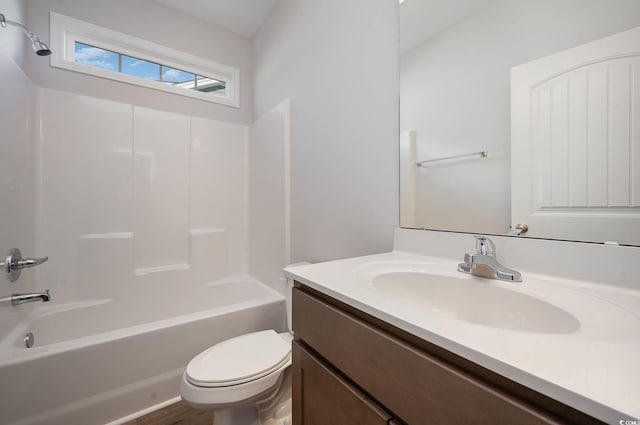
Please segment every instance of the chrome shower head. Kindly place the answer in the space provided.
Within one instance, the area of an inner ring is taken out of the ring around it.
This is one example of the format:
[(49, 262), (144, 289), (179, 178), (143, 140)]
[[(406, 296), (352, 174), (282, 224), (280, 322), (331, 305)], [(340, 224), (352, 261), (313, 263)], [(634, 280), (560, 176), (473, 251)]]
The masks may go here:
[(32, 42), (32, 48), (37, 55), (40, 56), (47, 56), (52, 54), (52, 52), (48, 46), (48, 45), (41, 41), (38, 37), (31, 33), (31, 36), (29, 36)]
[(30, 39), (32, 48), (38, 56), (45, 56), (53, 54), (48, 45), (41, 41), (36, 35), (23, 25), (17, 22), (12, 21), (5, 18), (4, 14), (0, 13), (0, 26), (5, 28), (9, 25), (15, 26), (19, 28)]

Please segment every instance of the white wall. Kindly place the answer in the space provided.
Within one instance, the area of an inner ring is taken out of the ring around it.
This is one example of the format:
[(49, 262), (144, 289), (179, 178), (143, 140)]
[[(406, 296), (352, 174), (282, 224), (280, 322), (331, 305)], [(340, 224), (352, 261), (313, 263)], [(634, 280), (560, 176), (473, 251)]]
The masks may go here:
[(255, 116), (260, 116), (287, 98), (291, 99), (292, 121), (292, 175), (292, 261), (318, 261), (385, 251), (392, 248), (393, 230), (398, 224), (398, 89), (397, 2), (386, 0), (280, 0), (253, 40), (254, 98)]
[[(27, 47), (27, 39), (21, 31), (17, 28), (8, 26), (7, 28), (0, 28), (0, 48), (11, 58), (17, 63), (22, 66), (24, 62), (25, 50)], [(0, 0), (0, 13), (4, 14), (7, 20), (23, 23), (25, 22), (25, 6), (23, 1), (17, 0)]]
[(26, 0), (27, 25), (44, 40), (49, 40), (49, 12), (52, 11), (143, 39), (232, 67), (240, 69), (240, 109), (226, 106), (87, 75), (50, 67), (48, 59), (29, 55), (26, 59), (27, 72), (37, 86), (44, 87), (179, 113), (247, 125), (251, 124), (251, 44), (248, 39), (181, 13), (149, 0), (112, 0), (108, 1), (94, 0)]
[(426, 228), (492, 233), (505, 233), (510, 223), (509, 147), (510, 133), (510, 67), (640, 25), (640, 2), (633, 0), (496, 0), (477, 13), (404, 54), (400, 64), (401, 131), (416, 130), (418, 160), (489, 149), (489, 158), (458, 163), (454, 165), (433, 165), (427, 170), (418, 169), (417, 189), (419, 201), (417, 222)]

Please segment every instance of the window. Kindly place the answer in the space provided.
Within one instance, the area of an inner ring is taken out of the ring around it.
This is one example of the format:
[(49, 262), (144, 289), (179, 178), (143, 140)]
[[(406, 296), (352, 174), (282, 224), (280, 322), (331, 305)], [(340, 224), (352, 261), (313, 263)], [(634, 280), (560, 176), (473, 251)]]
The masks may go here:
[(174, 93), (237, 107), (239, 106), (238, 86), (240, 74), (238, 70), (143, 40), (51, 12), (51, 43), (54, 53), (51, 57), (51, 65), (57, 67)]
[(213, 93), (224, 96), (226, 87), (225, 81), (199, 75), (157, 63), (111, 51), (77, 41), (74, 41), (74, 62), (121, 73), (141, 78), (160, 82), (187, 89), (208, 93)]

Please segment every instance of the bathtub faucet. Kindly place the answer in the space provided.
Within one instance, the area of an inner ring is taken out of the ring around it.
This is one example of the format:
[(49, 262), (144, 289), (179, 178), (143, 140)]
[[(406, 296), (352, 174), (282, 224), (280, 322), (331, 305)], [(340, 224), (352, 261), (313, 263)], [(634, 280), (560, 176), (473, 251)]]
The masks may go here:
[(36, 293), (32, 293), (14, 294), (10, 296), (6, 297), (0, 298), (0, 306), (4, 305), (8, 305), (15, 306), (20, 304), (40, 301), (47, 302), (51, 299), (50, 295), (50, 291), (48, 289), (44, 292)]

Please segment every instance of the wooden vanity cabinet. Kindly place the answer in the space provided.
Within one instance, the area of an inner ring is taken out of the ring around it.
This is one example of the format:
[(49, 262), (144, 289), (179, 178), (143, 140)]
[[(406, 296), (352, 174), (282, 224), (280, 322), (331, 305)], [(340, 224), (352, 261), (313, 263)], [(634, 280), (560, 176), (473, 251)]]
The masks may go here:
[(376, 425), (387, 425), (391, 419), (390, 415), (329, 368), (320, 360), (298, 343), (294, 342), (292, 348), (294, 370), (292, 385), (297, 395), (294, 419), (295, 424), (319, 425), (323, 424)]
[(558, 402), (380, 320), (296, 282), (293, 295), (293, 327), (295, 338), (293, 349), (293, 425), (332, 425), (387, 424), (400, 425), (441, 424), (446, 425), (465, 424), (515, 424), (522, 425), (561, 424), (600, 424), (601, 422), (570, 407)]

